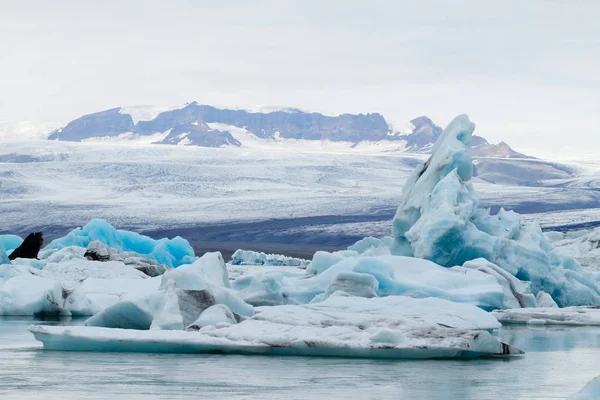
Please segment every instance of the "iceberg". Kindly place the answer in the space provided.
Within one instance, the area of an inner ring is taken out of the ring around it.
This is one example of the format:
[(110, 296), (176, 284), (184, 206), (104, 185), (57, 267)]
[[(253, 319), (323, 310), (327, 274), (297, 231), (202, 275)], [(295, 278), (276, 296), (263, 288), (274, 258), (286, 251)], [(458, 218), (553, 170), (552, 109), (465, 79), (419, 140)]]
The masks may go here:
[[(140, 291), (140, 282), (150, 281), (148, 276), (128, 265), (117, 261), (101, 262), (87, 260), (82, 256), (86, 249), (74, 247), (68, 247), (52, 253), (46, 253), (49, 257), (41, 260), (25, 259), (15, 259), (11, 265), (0, 265), (0, 315), (37, 316), (49, 315), (62, 316), (90, 316), (119, 301), (121, 295)], [(160, 284), (159, 278), (154, 286), (157, 288)]]
[(522, 281), (530, 282), (533, 294), (543, 291), (549, 294), (559, 306), (600, 305), (600, 290), (596, 276), (584, 271), (575, 259), (555, 251), (537, 224), (523, 221), (518, 213), (501, 209), (496, 215), (491, 215), (489, 210), (481, 209), (471, 181), (473, 170), (471, 155), (471, 142), (474, 124), (463, 114), (457, 117), (449, 124), (433, 147), (432, 155), (426, 163), (416, 169), (408, 180), (403, 190), (403, 200), (394, 217), (392, 254), (426, 259), (446, 267), (453, 267), (480, 258), (485, 259)]
[(247, 250), (237, 249), (232, 256), (231, 265), (256, 265), (279, 266), (292, 266), (300, 268), (306, 268), (310, 261), (303, 259), (276, 254), (266, 254), (263, 252), (258, 252)]
[(290, 305), (258, 308), (256, 315), (236, 324), (224, 322), (202, 327), (198, 331), (162, 330), (142, 331), (88, 327), (63, 327), (32, 325), (29, 329), (47, 350), (202, 353), (321, 356), (404, 359), (449, 358), (471, 358), (483, 356), (523, 354), (520, 350), (500, 342), (486, 330), (498, 327), (498, 322), (488, 313), (472, 305), (455, 303), (440, 299), (417, 299), (400, 296), (366, 299), (338, 293), (320, 303), (294, 306)]
[(99, 241), (105, 245), (115, 249), (120, 252), (134, 252), (143, 257), (154, 260), (171, 268), (190, 263), (196, 259), (193, 249), (187, 240), (180, 237), (169, 239), (165, 238), (158, 240), (133, 232), (116, 229), (106, 221), (99, 219), (94, 219), (82, 228), (76, 228), (64, 237), (55, 240), (46, 246), (44, 250), (64, 248), (70, 246), (76, 246), (86, 248), (92, 241)]
[(130, 291), (120, 295), (119, 300), (90, 318), (84, 323), (88, 326), (127, 329), (148, 330), (171, 330), (176, 329), (181, 330), (195, 324), (207, 309), (216, 305), (224, 305), (237, 318), (248, 317), (254, 315), (254, 308), (242, 300), (230, 287), (226, 266), (220, 253), (207, 253), (192, 264), (183, 265), (175, 269), (171, 269), (161, 276), (147, 279), (153, 283), (143, 290)]
[(361, 297), (378, 297), (398, 295), (417, 297), (435, 297), (461, 303), (472, 304), (486, 310), (519, 307), (521, 302), (526, 306), (535, 304), (535, 299), (531, 294), (527, 294), (528, 285), (519, 283), (514, 277), (509, 281), (505, 276), (486, 265), (482, 266), (476, 262), (472, 265), (445, 268), (430, 261), (418, 258), (388, 255), (374, 256), (362, 256), (351, 250), (333, 253), (317, 252), (304, 276), (275, 271), (249, 273), (233, 281), (232, 286), (245, 301), (256, 306), (292, 304), (305, 304), (322, 300), (339, 289)]
[(578, 306), (561, 308), (551, 307), (522, 309), (496, 310), (491, 314), (503, 324), (519, 324), (542, 325), (586, 326), (600, 326), (600, 308), (596, 306), (591, 306), (587, 307), (583, 306)]

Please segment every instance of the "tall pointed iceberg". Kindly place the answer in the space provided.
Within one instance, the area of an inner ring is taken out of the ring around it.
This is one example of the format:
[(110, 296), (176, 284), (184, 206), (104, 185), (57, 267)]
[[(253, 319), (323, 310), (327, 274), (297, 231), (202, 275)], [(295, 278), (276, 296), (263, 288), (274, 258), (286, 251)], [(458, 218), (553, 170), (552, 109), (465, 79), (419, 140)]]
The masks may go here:
[(447, 267), (461, 265), (468, 261), (483, 257), (523, 281), (530, 281), (533, 294), (543, 291), (550, 294), (559, 306), (600, 304), (600, 290), (596, 276), (582, 269), (575, 259), (557, 254), (544, 236), (538, 224), (523, 221), (518, 213), (502, 209), (494, 216), (488, 210), (479, 208), (479, 202), (472, 184), (473, 167), (471, 155), (471, 139), (475, 126), (466, 115), (460, 115), (451, 122), (434, 145), (431, 156), (426, 163), (416, 168), (403, 189), (403, 200), (393, 220), (393, 254), (424, 258)]

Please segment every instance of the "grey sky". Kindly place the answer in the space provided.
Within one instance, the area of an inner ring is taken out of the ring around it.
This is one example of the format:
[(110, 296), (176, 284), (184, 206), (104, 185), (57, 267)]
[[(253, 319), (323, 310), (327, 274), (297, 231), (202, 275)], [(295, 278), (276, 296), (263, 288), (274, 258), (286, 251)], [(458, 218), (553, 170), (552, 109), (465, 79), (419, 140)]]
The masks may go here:
[(575, 145), (587, 150), (600, 144), (600, 1), (505, 1), (310, 1), (112, 1), (55, 1), (0, 0), (0, 120), (70, 121), (80, 115), (122, 105), (168, 105), (193, 101), (230, 107), (291, 106), (329, 113), (352, 112), (381, 112), (388, 120), (402, 122), (424, 113), (443, 126), (456, 114), (466, 113), (478, 124), (477, 132), (493, 141), (505, 140), (518, 148), (538, 147), (550, 150)]

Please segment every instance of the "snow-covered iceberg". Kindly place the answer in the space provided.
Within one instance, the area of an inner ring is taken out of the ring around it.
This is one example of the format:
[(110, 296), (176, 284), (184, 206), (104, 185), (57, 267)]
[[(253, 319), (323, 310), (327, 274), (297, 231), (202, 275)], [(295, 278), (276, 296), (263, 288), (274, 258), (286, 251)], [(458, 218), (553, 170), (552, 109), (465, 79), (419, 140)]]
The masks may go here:
[[(41, 253), (42, 260), (24, 259), (15, 259), (11, 265), (6, 264), (0, 265), (0, 315), (37, 316), (45, 315), (68, 316), (90, 316), (119, 301), (120, 296), (126, 292), (135, 292), (140, 290), (140, 286), (151, 284), (148, 276), (130, 265), (115, 261), (101, 262), (87, 260), (84, 256), (86, 249), (75, 247), (67, 247), (60, 250)], [(158, 279), (156, 286), (161, 283)]]
[(237, 324), (223, 322), (203, 327), (196, 331), (151, 330), (147, 331), (82, 327), (30, 326), (35, 338), (44, 344), (44, 348), (52, 350), (211, 353), (326, 356), (417, 359), (434, 358), (470, 358), (482, 356), (521, 354), (521, 351), (498, 341), (487, 331), (498, 326), (497, 321), (487, 313), (471, 305), (455, 303), (440, 299), (416, 299), (401, 296), (367, 299), (336, 293), (323, 302), (308, 305), (264, 307), (258, 309), (256, 315)]
[(531, 290), (535, 294), (542, 290), (551, 295), (559, 306), (587, 305), (600, 304), (599, 288), (596, 276), (584, 271), (576, 260), (555, 251), (537, 224), (523, 221), (518, 213), (501, 209), (496, 215), (491, 215), (489, 210), (481, 209), (471, 181), (473, 170), (471, 155), (471, 140), (474, 126), (465, 115), (454, 118), (433, 147), (432, 155), (426, 163), (416, 169), (408, 180), (403, 190), (403, 200), (393, 220), (393, 231), (394, 243), (391, 250), (392, 254), (428, 259), (442, 266), (451, 267), (479, 258), (484, 258), (522, 281), (531, 281)]
[[(130, 319), (127, 310), (127, 305), (135, 305), (129, 309), (146, 310), (153, 304), (158, 308), (162, 299), (163, 278), (167, 276), (178, 283), (181, 288), (209, 289), (229, 286), (229, 281), (221, 253), (208, 253), (191, 264), (182, 265), (177, 269), (166, 269), (163, 274), (152, 277), (147, 274), (149, 268), (156, 272), (161, 266), (132, 253), (115, 253), (106, 247), (101, 249), (110, 252), (113, 259), (107, 259), (103, 261), (91, 260), (85, 257), (89, 249), (75, 246), (70, 246), (60, 249), (51, 249), (40, 252), (41, 260), (27, 259), (16, 259), (10, 264), (0, 265), (0, 315), (39, 316), (47, 315), (64, 316), (89, 316), (105, 313), (106, 310), (116, 310)], [(155, 316), (150, 312), (150, 321)], [(239, 298), (237, 303), (244, 303)]]
[(596, 306), (584, 307), (586, 306), (574, 307), (558, 308), (557, 307), (520, 309), (498, 310), (491, 313), (503, 324), (518, 324), (541, 325), (589, 326), (600, 326), (600, 308)]
[(82, 228), (76, 228), (64, 237), (54, 240), (43, 249), (59, 249), (70, 246), (87, 247), (92, 241), (99, 241), (105, 245), (121, 252), (135, 252), (145, 258), (151, 259), (170, 267), (178, 267), (179, 265), (192, 263), (195, 259), (194, 251), (188, 241), (178, 236), (172, 239), (165, 238), (158, 240), (129, 231), (116, 229), (106, 221), (99, 219), (94, 219)]
[(223, 310), (229, 312), (236, 321), (254, 314), (254, 308), (242, 300), (230, 287), (226, 266), (220, 253), (207, 253), (192, 264), (183, 265), (176, 269), (169, 270), (160, 277), (152, 278), (154, 285), (148, 286), (147, 290), (132, 292), (120, 297), (119, 301), (84, 322), (88, 326), (144, 330), (153, 329), (171, 330), (187, 328), (192, 325), (197, 326), (204, 324), (207, 319), (214, 319), (215, 309), (207, 310), (216, 305), (221, 305)]

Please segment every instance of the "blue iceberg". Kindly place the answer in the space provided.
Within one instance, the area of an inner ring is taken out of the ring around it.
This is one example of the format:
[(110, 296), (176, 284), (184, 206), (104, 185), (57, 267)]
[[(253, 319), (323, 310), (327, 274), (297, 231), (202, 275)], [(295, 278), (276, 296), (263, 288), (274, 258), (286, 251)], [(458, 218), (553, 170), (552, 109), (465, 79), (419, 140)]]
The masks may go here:
[(600, 292), (596, 276), (582, 269), (575, 259), (555, 252), (537, 224), (523, 221), (518, 213), (501, 209), (496, 215), (491, 215), (489, 210), (479, 208), (479, 202), (471, 182), (473, 167), (471, 156), (471, 139), (475, 126), (465, 115), (454, 118), (433, 147), (432, 155), (426, 163), (416, 168), (403, 189), (403, 200), (393, 220), (393, 237), (392, 254), (426, 259), (446, 267), (456, 266), (475, 259), (483, 258), (505, 270), (520, 280), (531, 282), (531, 291), (535, 294), (541, 291), (548, 293), (559, 306), (600, 305)]
[(67, 236), (52, 241), (45, 249), (61, 249), (70, 246), (77, 246), (85, 248), (93, 241), (97, 240), (109, 247), (116, 249), (120, 252), (135, 252), (145, 258), (151, 259), (170, 267), (177, 267), (183, 264), (192, 264), (196, 259), (194, 251), (188, 241), (178, 236), (172, 239), (165, 238), (158, 240), (133, 232), (116, 229), (106, 221), (101, 219), (94, 219), (82, 228), (77, 228), (71, 231)]

